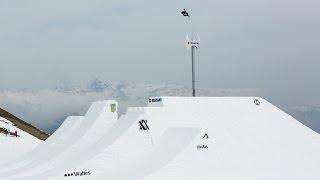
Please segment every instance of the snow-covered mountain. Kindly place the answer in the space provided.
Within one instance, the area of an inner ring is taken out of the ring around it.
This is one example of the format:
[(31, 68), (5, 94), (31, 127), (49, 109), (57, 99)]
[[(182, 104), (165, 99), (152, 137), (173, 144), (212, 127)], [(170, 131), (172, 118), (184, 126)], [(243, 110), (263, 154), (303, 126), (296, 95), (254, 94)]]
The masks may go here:
[[(48, 134), (45, 133), (37, 128), (26, 122), (17, 117), (5, 110), (0, 108), (0, 120), (2, 123), (2, 125), (9, 126), (14, 126), (14, 128), (13, 129), (22, 131), (26, 133), (31, 136), (40, 140), (44, 140), (48, 138)], [(4, 133), (8, 136), (8, 132), (4, 126), (0, 126), (0, 132)]]
[(5, 118), (1, 117), (0, 118), (0, 156), (1, 162), (0, 160), (0, 165), (10, 161), (32, 150), (33, 149), (42, 142), (41, 140), (30, 134), (27, 131), (32, 129), (29, 127), (23, 127), (20, 123), (20, 125), (15, 124), (11, 121)]

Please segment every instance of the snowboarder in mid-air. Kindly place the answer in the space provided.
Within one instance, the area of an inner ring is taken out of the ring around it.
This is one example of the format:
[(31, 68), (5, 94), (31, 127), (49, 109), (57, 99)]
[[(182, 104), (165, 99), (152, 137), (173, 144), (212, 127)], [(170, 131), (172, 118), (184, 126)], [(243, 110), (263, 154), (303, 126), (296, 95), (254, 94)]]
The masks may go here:
[(181, 14), (184, 16), (186, 16), (190, 18), (190, 16), (188, 12), (187, 12), (185, 8), (182, 12), (181, 10)]

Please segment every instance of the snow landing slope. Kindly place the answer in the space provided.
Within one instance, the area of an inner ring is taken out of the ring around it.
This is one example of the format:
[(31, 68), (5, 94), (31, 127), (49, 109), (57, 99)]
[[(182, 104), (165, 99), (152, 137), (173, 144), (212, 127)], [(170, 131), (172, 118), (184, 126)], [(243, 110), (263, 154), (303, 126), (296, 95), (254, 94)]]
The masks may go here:
[(43, 142), (42, 140), (47, 139), (49, 135), (33, 126), (27, 123), (10, 113), (0, 108), (0, 171), (3, 170), (3, 165), (8, 163), (15, 159), (19, 159), (19, 157), (23, 156)]
[[(36, 171), (40, 172), (46, 170), (59, 166), (63, 165), (74, 154), (79, 154), (77, 151), (84, 152), (94, 144), (96, 139), (99, 139), (110, 126), (116, 121), (117, 117), (116, 111), (112, 112), (108, 109), (110, 105), (116, 107), (117, 103), (114, 101), (100, 101), (92, 104), (90, 108), (84, 117), (80, 119), (78, 119), (78, 123), (74, 123), (70, 128), (75, 129), (70, 131), (66, 136), (60, 138), (63, 140), (57, 143), (56, 141), (59, 141), (59, 138), (54, 139), (52, 144), (57, 144), (59, 145), (54, 145), (49, 148), (43, 148), (47, 155), (44, 154), (40, 156), (34, 156), (26, 163), (22, 163), (18, 166), (14, 164), (10, 167), (8, 171), (0, 172), (0, 177), (2, 179), (11, 175), (19, 176), (21, 174), (27, 175), (28, 173)], [(57, 131), (59, 132), (60, 127)]]
[[(85, 129), (77, 142), (67, 146), (60, 155), (43, 157), (44, 162), (35, 167), (31, 166), (21, 170), (1, 176), (7, 172), (0, 173), (1, 179), (28, 179), (32, 180), (43, 179), (106, 179), (118, 180), (163, 179), (213, 179), (226, 180), (241, 179), (252, 180), (263, 179), (318, 180), (320, 176), (319, 170), (320, 164), (320, 136), (262, 98), (248, 97), (149, 97), (148, 107), (142, 107), (128, 108), (127, 113), (115, 121), (116, 102), (108, 101), (92, 105), (84, 118), (92, 123), (91, 127)], [(88, 112), (99, 112), (106, 115), (100, 116), (92, 115)]]
[[(0, 136), (0, 165), (8, 162), (21, 156), (26, 153), (30, 151), (40, 144), (41, 144), (42, 141), (26, 132), (23, 131), (10, 121), (4, 118), (0, 117), (0, 131), (1, 129)], [(17, 137), (15, 136), (14, 132), (17, 132)]]
[(69, 144), (65, 141), (77, 130), (78, 125), (82, 122), (83, 118), (82, 116), (69, 116), (63, 123), (60, 127), (60, 128), (56, 130), (54, 134), (49, 137), (49, 138), (34, 149), (23, 156), (19, 158), (9, 162), (2, 165), (0, 165), (0, 172), (2, 177), (6, 174), (10, 174), (9, 175), (13, 173), (12, 169), (21, 169), (24, 167), (32, 167), (32, 163), (40, 164), (41, 160), (48, 156), (50, 154), (52, 157), (54, 149), (65, 149), (67, 144)]
[(28, 133), (41, 140), (46, 140), (49, 136), (49, 135), (35, 127), (28, 123), (20, 119), (12, 114), (8, 112), (3, 109), (0, 108), (0, 117), (1, 117), (8, 120), (9, 121), (13, 124), (18, 128), (23, 131)]

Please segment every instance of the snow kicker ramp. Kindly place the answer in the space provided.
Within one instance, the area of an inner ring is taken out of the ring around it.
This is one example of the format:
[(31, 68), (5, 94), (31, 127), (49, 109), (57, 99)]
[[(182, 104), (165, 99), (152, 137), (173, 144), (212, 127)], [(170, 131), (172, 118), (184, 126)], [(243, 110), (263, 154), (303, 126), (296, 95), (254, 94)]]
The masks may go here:
[(91, 143), (91, 147), (84, 150), (74, 149), (68, 153), (69, 157), (63, 156), (57, 159), (65, 163), (58, 163), (54, 166), (46, 163), (18, 176), (12, 176), (10, 179), (51, 179), (116, 179), (121, 180), (148, 179), (153, 180), (162, 179), (217, 179), (221, 180), (242, 179), (254, 180), (261, 179), (288, 179), (292, 180), (299, 179), (319, 179), (320, 155), (320, 143), (319, 134), (314, 132), (262, 98), (246, 97), (153, 97), (149, 99), (148, 107), (131, 108), (111, 127)]
[(120, 118), (97, 142), (88, 149), (78, 149), (71, 154), (69, 154), (68, 161), (64, 161), (64, 163), (59, 166), (50, 169), (44, 172), (40, 173), (36, 173), (32, 172), (34, 174), (20, 179), (46, 179), (52, 176), (56, 176), (60, 179), (63, 178), (66, 171), (67, 170), (78, 165), (87, 161), (103, 151), (116, 140), (131, 127), (132, 127), (134, 123), (139, 116), (138, 112), (129, 113), (120, 117)]
[(101, 101), (93, 103), (79, 125), (77, 125), (76, 130), (71, 134), (67, 137), (63, 137), (64, 139), (60, 146), (54, 146), (48, 150), (46, 155), (39, 157), (35, 160), (28, 164), (0, 174), (0, 178), (9, 177), (15, 179), (20, 176), (29, 175), (30, 171), (35, 172), (39, 172), (43, 171), (47, 168), (50, 169), (56, 166), (59, 166), (68, 160), (69, 155), (73, 154), (77, 149), (88, 149), (110, 128), (117, 118), (117, 112), (110, 112), (110, 106), (117, 103), (114, 101)]
[(79, 123), (82, 121), (83, 117), (81, 116), (69, 116), (62, 124), (49, 138), (34, 149), (30, 152), (19, 158), (9, 162), (0, 166), (0, 173), (3, 172), (11, 170), (19, 167), (24, 166), (30, 163), (39, 157), (44, 156), (46, 156), (48, 151), (50, 151), (50, 148), (64, 144), (63, 141), (71, 134), (75, 131)]
[[(150, 172), (154, 169), (175, 157), (177, 153), (180, 153), (194, 138), (199, 131), (199, 128), (169, 128), (161, 137), (159, 141), (153, 142), (148, 133), (140, 130), (139, 123), (140, 118), (144, 118), (143, 113), (138, 110), (130, 110), (127, 114), (121, 117), (118, 121), (90, 151), (82, 153), (83, 156), (79, 157), (74, 157), (72, 161), (68, 161), (61, 167), (53, 169), (42, 174), (26, 177), (21, 179), (61, 179), (68, 175), (73, 174), (76, 176), (82, 173), (92, 174), (92, 176), (84, 177), (80, 177), (78, 178), (101, 179), (105, 179), (105, 172), (108, 176), (116, 175), (119, 170), (124, 173), (124, 165), (133, 164), (139, 164), (141, 159), (144, 159), (145, 155), (149, 154), (148, 156), (159, 154), (158, 160), (153, 159), (154, 166), (148, 168)], [(141, 169), (134, 174), (137, 178), (146, 173)], [(127, 171), (129, 174), (130, 169), (128, 165)], [(135, 177), (130, 176), (130, 180)], [(159, 157), (162, 152), (162, 158)], [(171, 154), (169, 149), (172, 149)], [(146, 166), (148, 163), (144, 163)]]

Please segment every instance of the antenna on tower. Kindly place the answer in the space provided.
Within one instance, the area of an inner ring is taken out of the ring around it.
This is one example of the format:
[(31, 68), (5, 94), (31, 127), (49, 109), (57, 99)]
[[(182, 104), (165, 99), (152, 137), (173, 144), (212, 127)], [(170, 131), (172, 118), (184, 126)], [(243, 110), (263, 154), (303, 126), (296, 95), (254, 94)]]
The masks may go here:
[[(188, 34), (186, 37), (186, 44), (188, 49), (191, 49), (191, 53), (192, 71), (192, 96), (194, 97), (196, 96), (195, 79), (195, 50), (199, 48), (200, 46), (200, 38), (198, 34), (196, 38), (195, 39), (193, 32), (190, 38)], [(190, 18), (190, 15), (185, 9), (180, 13), (184, 16)]]

